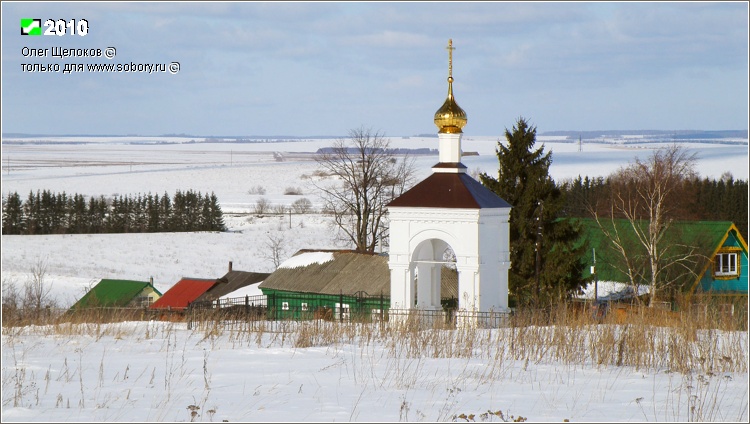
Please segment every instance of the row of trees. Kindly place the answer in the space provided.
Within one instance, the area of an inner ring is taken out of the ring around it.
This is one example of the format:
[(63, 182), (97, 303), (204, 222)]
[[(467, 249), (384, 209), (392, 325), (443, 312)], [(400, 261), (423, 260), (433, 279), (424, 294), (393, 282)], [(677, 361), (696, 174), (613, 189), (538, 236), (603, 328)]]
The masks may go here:
[(24, 203), (17, 192), (11, 193), (3, 201), (3, 217), (2, 228), (3, 234), (22, 234), (27, 235), (42, 234), (177, 232), (198, 231), (225, 231), (226, 229), (218, 198), (214, 193), (204, 194), (190, 190), (183, 192), (178, 190), (171, 199), (166, 192), (162, 197), (153, 194), (130, 196), (118, 196), (108, 199), (103, 196), (87, 198), (80, 194), (55, 193), (47, 190), (30, 193)]
[[(744, 239), (748, 240), (748, 180), (735, 180), (730, 173), (726, 173), (719, 179), (699, 178), (694, 176), (685, 178), (676, 189), (678, 191), (674, 197), (672, 215), (674, 219), (689, 221), (701, 220), (712, 221), (731, 221), (737, 226)], [(565, 215), (573, 217), (591, 218), (593, 209), (599, 216), (608, 216), (612, 213), (609, 202), (616, 187), (614, 178), (597, 177), (593, 178), (579, 176), (572, 180), (563, 182), (559, 187), (566, 193)], [(623, 218), (622, 214), (618, 214), (617, 218)]]

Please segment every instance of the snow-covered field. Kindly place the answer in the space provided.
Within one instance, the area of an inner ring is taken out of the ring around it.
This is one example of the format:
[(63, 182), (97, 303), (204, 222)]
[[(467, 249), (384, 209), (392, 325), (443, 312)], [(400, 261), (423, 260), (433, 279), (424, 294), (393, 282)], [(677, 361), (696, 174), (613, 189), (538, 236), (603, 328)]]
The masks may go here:
[[(683, 374), (665, 368), (637, 370), (629, 366), (598, 365), (589, 360), (566, 364), (548, 360), (515, 360), (506, 343), (489, 342), (467, 354), (448, 356), (429, 349), (415, 354), (413, 344), (366, 335), (328, 342), (328, 336), (312, 338), (312, 346), (301, 333), (287, 335), (278, 332), (246, 333), (226, 330), (222, 333), (186, 329), (185, 323), (129, 322), (99, 327), (90, 325), (83, 333), (49, 332), (45, 329), (30, 329), (20, 334), (2, 333), (2, 421), (70, 422), (191, 422), (312, 422), (357, 421), (374, 422), (461, 421), (462, 413), (473, 421), (502, 421), (498, 416), (485, 413), (500, 411), (506, 416), (524, 417), (533, 422), (715, 421), (748, 422), (748, 372), (694, 372)], [(456, 336), (428, 332), (423, 335), (429, 346), (436, 339)], [(499, 335), (498, 331), (482, 330), (475, 335), (483, 341)], [(466, 350), (467, 338), (447, 343), (456, 351)], [(746, 331), (739, 342), (747, 344)]]
[[(704, 420), (748, 421), (748, 373), (729, 373), (680, 375), (663, 369), (638, 371), (625, 367), (600, 367), (590, 363), (571, 365), (506, 361), (491, 379), (484, 374), (493, 361), (480, 355), (462, 359), (392, 357), (387, 345), (362, 341), (302, 349), (269, 333), (257, 341), (238, 341), (227, 334), (214, 339), (186, 329), (183, 324), (125, 323), (106, 336), (2, 335), (2, 421), (191, 421), (189, 405), (200, 405), (195, 421), (440, 421), (463, 413), (479, 415), (489, 410), (527, 417), (531, 421), (680, 421), (695, 419), (695, 402), (702, 402)], [(69, 306), (101, 278), (145, 280), (153, 276), (156, 287), (165, 292), (182, 277), (219, 278), (232, 260), (234, 270), (269, 272), (273, 267), (266, 245), (270, 236), (284, 238), (284, 260), (299, 249), (344, 247), (324, 217), (314, 214), (257, 218), (248, 215), (260, 197), (285, 206), (304, 196), (319, 204), (310, 182), (316, 167), (306, 154), (331, 144), (331, 139), (278, 143), (197, 143), (143, 144), (123, 143), (105, 139), (91, 144), (3, 144), (2, 149), (2, 193), (18, 192), (24, 200), (30, 191), (43, 190), (91, 195), (163, 194), (183, 190), (217, 193), (229, 231), (224, 233), (2, 236), (2, 284), (24, 285), (34, 264), (46, 264), (45, 279), (58, 306)], [(566, 143), (541, 139), (553, 154), (552, 177), (558, 180), (579, 176), (604, 176), (638, 156), (645, 159), (657, 145), (584, 144)], [(688, 144), (698, 156), (697, 171), (715, 179), (727, 172), (740, 179), (748, 179), (748, 146), (744, 145)], [(463, 158), (470, 171), (498, 172), (494, 138), (466, 137), (462, 149), (480, 154)], [(393, 147), (436, 148), (436, 138), (392, 138)], [(437, 156), (417, 157), (418, 180), (427, 176)], [(301, 188), (303, 195), (284, 195), (287, 187)], [(286, 152), (287, 161), (277, 162), (272, 152)], [(260, 186), (266, 194), (250, 194)]]
[[(217, 193), (230, 231), (225, 233), (20, 236), (2, 236), (2, 272), (4, 281), (16, 281), (20, 286), (27, 278), (31, 267), (42, 262), (47, 264), (47, 280), (61, 306), (71, 305), (92, 284), (103, 278), (146, 280), (153, 276), (156, 288), (165, 291), (183, 277), (216, 278), (224, 274), (230, 260), (236, 270), (271, 272), (274, 262), (267, 256), (269, 236), (281, 237), (286, 241), (284, 255), (290, 256), (299, 249), (345, 247), (323, 217), (318, 215), (255, 218), (248, 215), (261, 197), (274, 204), (289, 205), (300, 197), (308, 198), (318, 208), (320, 204), (311, 182), (316, 166), (309, 154), (321, 147), (331, 146), (333, 141), (324, 139), (267, 143), (190, 143), (191, 139), (173, 138), (97, 138), (65, 137), (34, 144), (35, 139), (17, 139), (23, 144), (4, 144), (2, 152), (2, 195), (17, 191), (24, 201), (30, 191), (44, 190), (98, 196), (147, 194), (172, 195), (178, 189)], [(551, 175), (558, 181), (579, 176), (605, 176), (637, 157), (646, 158), (662, 144), (646, 143), (641, 144), (589, 143), (580, 146), (552, 137), (539, 137), (546, 151), (552, 151)], [(697, 169), (702, 175), (717, 179), (726, 171), (740, 179), (748, 179), (748, 146), (733, 144), (691, 144), (684, 145), (698, 156)], [(462, 160), (472, 172), (497, 173), (496, 138), (467, 136), (462, 144), (464, 152), (477, 152), (479, 156), (466, 156)], [(437, 138), (391, 138), (392, 147), (437, 148)], [(438, 156), (416, 156), (417, 180), (427, 177)], [(302, 195), (284, 195), (287, 188), (301, 189)], [(273, 152), (282, 152), (288, 160), (280, 162), (274, 159)], [(259, 186), (266, 194), (256, 194)], [(70, 144), (82, 141), (88, 144)]]

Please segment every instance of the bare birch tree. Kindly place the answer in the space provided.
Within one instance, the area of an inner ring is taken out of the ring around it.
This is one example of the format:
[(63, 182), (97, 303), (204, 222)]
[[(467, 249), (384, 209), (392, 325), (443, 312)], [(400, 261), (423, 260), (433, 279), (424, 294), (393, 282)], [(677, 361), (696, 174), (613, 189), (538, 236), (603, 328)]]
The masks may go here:
[(354, 245), (357, 251), (373, 253), (378, 245), (382, 247), (387, 238), (386, 205), (405, 191), (412, 183), (414, 176), (414, 160), (405, 155), (400, 160), (390, 147), (390, 142), (381, 132), (363, 128), (350, 130), (348, 138), (336, 140), (333, 147), (326, 150), (317, 157), (317, 162), (324, 174), (334, 177), (333, 183), (323, 180), (312, 182), (320, 192), (323, 202), (323, 209), (333, 216), (335, 224)]
[(286, 242), (282, 234), (273, 235), (269, 233), (265, 246), (267, 250), (264, 251), (264, 257), (273, 263), (273, 269), (276, 270), (283, 261), (282, 258), (286, 256)]
[[(697, 260), (695, 247), (679, 245), (679, 237), (669, 237), (673, 210), (679, 202), (684, 183), (695, 176), (695, 154), (690, 154), (680, 146), (672, 145), (657, 150), (645, 161), (636, 158), (634, 163), (619, 170), (610, 176), (611, 194), (609, 201), (611, 225), (605, 225), (606, 218), (601, 217), (596, 208), (592, 207), (591, 211), (602, 231), (623, 259), (620, 271), (627, 275), (636, 294), (638, 285), (645, 282), (649, 287), (649, 306), (653, 306), (657, 298), (657, 291), (677, 281), (687, 273), (691, 273)], [(616, 218), (625, 218), (627, 226), (617, 226)]]
[(23, 307), (30, 310), (39, 311), (46, 306), (50, 306), (55, 301), (50, 298), (51, 294), (51, 288), (44, 279), (46, 279), (48, 263), (46, 258), (39, 257), (32, 265), (29, 270), (29, 277), (24, 284), (24, 290)]

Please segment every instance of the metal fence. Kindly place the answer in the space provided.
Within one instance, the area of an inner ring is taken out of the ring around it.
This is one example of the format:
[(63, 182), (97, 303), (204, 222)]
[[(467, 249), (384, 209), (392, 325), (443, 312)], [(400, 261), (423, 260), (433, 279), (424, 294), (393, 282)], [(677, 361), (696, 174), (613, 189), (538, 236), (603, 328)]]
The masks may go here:
[[(211, 322), (213, 326), (222, 321), (235, 326), (238, 322), (273, 321), (311, 321), (311, 320), (347, 323), (392, 323), (400, 325), (415, 325), (421, 328), (454, 328), (458, 326), (468, 326), (492, 328), (508, 326), (510, 316), (510, 312), (486, 312), (458, 311), (454, 308), (432, 309), (390, 309), (390, 299), (384, 295), (370, 296), (363, 292), (359, 292), (352, 295), (335, 295), (290, 293), (240, 297), (193, 303), (186, 309), (186, 319), (189, 328)], [(455, 304), (454, 299), (445, 299), (446, 304)]]
[(223, 318), (231, 320), (310, 320), (371, 322), (385, 320), (390, 298), (383, 295), (371, 296), (364, 292), (359, 292), (351, 295), (340, 294), (336, 295), (291, 293), (262, 295), (220, 299), (212, 301), (192, 302), (187, 309), (186, 317), (190, 327), (195, 321), (208, 320), (214, 320)]

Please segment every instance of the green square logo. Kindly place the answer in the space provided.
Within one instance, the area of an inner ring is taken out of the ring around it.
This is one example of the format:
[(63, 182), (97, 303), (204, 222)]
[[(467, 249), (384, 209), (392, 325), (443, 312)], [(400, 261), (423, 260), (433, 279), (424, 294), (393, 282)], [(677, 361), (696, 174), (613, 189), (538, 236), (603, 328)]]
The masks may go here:
[(21, 31), (21, 35), (42, 36), (41, 25), (41, 19), (22, 18), (20, 19)]

